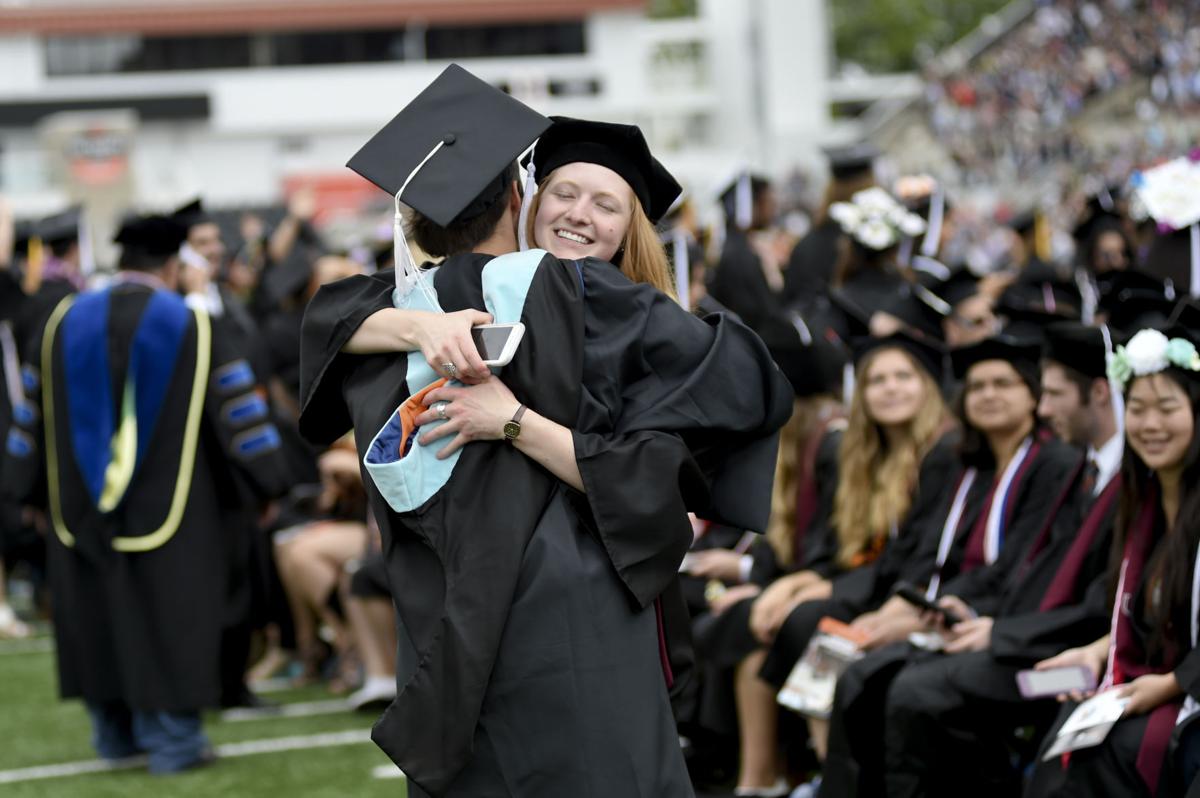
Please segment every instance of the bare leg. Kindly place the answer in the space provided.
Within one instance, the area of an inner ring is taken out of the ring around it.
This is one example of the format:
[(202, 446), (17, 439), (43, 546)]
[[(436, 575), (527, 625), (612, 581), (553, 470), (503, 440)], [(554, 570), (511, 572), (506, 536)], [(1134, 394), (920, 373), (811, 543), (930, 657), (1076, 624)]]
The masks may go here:
[(393, 678), (395, 671), (395, 656), (396, 640), (392, 606), (390, 600), (381, 598), (362, 598), (350, 595), (348, 589), (343, 595), (343, 604), (357, 648), (361, 653), (367, 677), (377, 677)]
[(769, 788), (777, 783), (782, 773), (782, 769), (777, 742), (778, 712), (774, 688), (757, 677), (766, 655), (766, 650), (759, 650), (746, 657), (738, 666), (735, 673), (735, 693), (740, 734), (740, 762), (738, 786), (748, 788)]
[(819, 762), (824, 763), (828, 746), (829, 726), (829, 721), (826, 719), (807, 718), (807, 723), (811, 742)]

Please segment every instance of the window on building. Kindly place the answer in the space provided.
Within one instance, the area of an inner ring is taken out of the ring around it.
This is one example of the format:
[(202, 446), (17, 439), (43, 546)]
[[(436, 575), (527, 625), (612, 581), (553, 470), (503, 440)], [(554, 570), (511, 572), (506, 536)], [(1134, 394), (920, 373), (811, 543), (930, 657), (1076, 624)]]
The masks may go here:
[(583, 22), (552, 22), (508, 25), (444, 26), (359, 30), (291, 32), (269, 32), (254, 34), (183, 36), (106, 35), (48, 37), (45, 42), (47, 74), (54, 76), (285, 66), (387, 62), (427, 58), (436, 60), (581, 54), (586, 51)]

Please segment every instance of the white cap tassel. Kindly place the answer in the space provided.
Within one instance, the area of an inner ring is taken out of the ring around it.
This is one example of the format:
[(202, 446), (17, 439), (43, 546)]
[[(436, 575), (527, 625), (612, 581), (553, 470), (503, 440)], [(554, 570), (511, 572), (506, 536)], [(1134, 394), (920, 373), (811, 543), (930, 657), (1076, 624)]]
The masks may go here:
[(396, 292), (396, 300), (404, 300), (418, 285), (434, 307), (437, 307), (436, 296), (426, 285), (420, 270), (413, 260), (403, 228), (403, 217), (401, 209), (401, 196), (412, 180), (420, 170), (445, 144), (444, 140), (438, 143), (410, 173), (394, 197), (394, 212), (393, 229)]
[(528, 219), (533, 197), (537, 190), (536, 175), (536, 165), (533, 157), (536, 146), (536, 140), (529, 152), (529, 159), (526, 180), (518, 220), (518, 241), (520, 251), (527, 251), (530, 247), (527, 232)]

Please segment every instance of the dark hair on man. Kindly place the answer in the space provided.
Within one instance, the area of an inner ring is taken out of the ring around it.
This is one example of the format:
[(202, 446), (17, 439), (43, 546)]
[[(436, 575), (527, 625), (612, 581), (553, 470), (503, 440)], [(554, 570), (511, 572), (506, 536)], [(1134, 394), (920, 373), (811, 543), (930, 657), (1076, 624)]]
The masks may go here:
[(50, 242), (47, 245), (51, 253), (54, 257), (59, 259), (66, 258), (77, 245), (77, 239), (72, 238), (62, 239)]
[(1079, 393), (1081, 405), (1086, 406), (1090, 405), (1090, 396), (1092, 385), (1096, 378), (1087, 375), (1069, 365), (1050, 358), (1043, 358), (1042, 363), (1043, 370), (1046, 366), (1051, 365), (1059, 367), (1068, 381), (1075, 386)]
[(160, 270), (166, 267), (172, 255), (154, 254), (140, 247), (126, 246), (122, 250), (119, 260), (118, 269), (128, 271), (152, 272)]
[(447, 227), (440, 226), (421, 214), (414, 212), (407, 225), (407, 233), (423, 251), (434, 257), (443, 257), (473, 251), (476, 246), (490, 237), (503, 214), (509, 198), (509, 186), (518, 179), (517, 163), (513, 162), (505, 170), (500, 179), (504, 188), (479, 212), (462, 221), (456, 221)]

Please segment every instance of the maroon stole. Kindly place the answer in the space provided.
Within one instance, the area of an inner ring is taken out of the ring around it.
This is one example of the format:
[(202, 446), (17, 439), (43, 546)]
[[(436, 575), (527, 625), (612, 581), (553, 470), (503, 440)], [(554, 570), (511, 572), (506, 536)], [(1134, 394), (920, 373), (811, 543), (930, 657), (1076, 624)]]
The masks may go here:
[(1039, 611), (1043, 612), (1076, 603), (1080, 600), (1078, 580), (1085, 560), (1093, 546), (1104, 519), (1119, 495), (1122, 475), (1116, 474), (1092, 504), (1080, 527), (1075, 538), (1059, 566), (1051, 583), (1039, 606)]
[(837, 411), (829, 413), (827, 417), (820, 420), (808, 439), (798, 465), (794, 534), (793, 539), (793, 563), (798, 570), (804, 562), (804, 546), (806, 537), (817, 510), (818, 503), (818, 493), (815, 476), (816, 462), (822, 443), (831, 426), (845, 417)]
[[(999, 472), (996, 477), (968, 539), (960, 572), (965, 573), (987, 564), (985, 545), (988, 519), (1000, 484), (1003, 479), (1003, 472)], [(1002, 499), (1006, 502), (1002, 511), (1002, 530), (1007, 529), (1015, 509), (1016, 498), (1019, 493), (1025, 477), (1040, 451), (1041, 441), (1035, 440), (1026, 455), (1010, 485), (1006, 496)]]
[[(1111, 626), (1109, 673), (1105, 680), (1106, 685), (1124, 684), (1144, 675), (1170, 673), (1178, 659), (1178, 646), (1173, 647), (1177, 655), (1167, 657), (1168, 664), (1156, 668), (1146, 665), (1146, 656), (1133, 630), (1132, 613), (1140, 610), (1135, 604), (1135, 596), (1146, 566), (1158, 542), (1154, 535), (1155, 522), (1160, 512), (1158, 487), (1154, 485), (1148, 492), (1126, 540)], [(1152, 709), (1136, 760), (1136, 767), (1152, 796), (1156, 793), (1168, 748), (1182, 702), (1182, 697)]]

